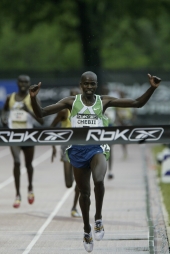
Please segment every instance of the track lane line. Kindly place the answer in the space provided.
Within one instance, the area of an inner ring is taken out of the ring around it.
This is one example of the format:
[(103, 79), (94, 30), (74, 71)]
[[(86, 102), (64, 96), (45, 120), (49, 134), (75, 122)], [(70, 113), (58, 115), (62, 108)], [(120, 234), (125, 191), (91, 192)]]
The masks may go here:
[(28, 254), (31, 250), (35, 244), (41, 236), (46, 228), (50, 223), (53, 219), (62, 206), (69, 196), (74, 189), (75, 187), (75, 181), (73, 185), (73, 186), (65, 192), (65, 193), (59, 202), (54, 209), (45, 222), (37, 232), (35, 236), (28, 246), (27, 247), (22, 254)]
[(143, 177), (145, 185), (145, 195), (146, 195), (145, 199), (146, 207), (146, 211), (148, 227), (148, 240), (149, 250), (149, 254), (155, 254), (154, 237), (154, 230), (153, 223), (151, 215), (150, 200), (151, 199), (150, 194), (148, 174), (147, 157), (146, 151), (146, 146), (147, 145), (143, 144), (141, 146), (141, 151), (143, 166), (142, 164), (143, 170)]

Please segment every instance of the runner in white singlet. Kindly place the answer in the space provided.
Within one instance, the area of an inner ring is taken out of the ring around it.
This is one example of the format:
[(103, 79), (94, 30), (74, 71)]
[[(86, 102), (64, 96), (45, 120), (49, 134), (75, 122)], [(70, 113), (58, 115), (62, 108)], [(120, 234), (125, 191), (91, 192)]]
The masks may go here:
[[(30, 77), (26, 75), (20, 75), (18, 78), (18, 93), (13, 93), (7, 97), (2, 113), (1, 119), (4, 126), (7, 126), (12, 129), (25, 128), (33, 128), (33, 123), (34, 119), (42, 124), (43, 120), (36, 117), (32, 109), (30, 97), (28, 91), (30, 84)], [(34, 146), (11, 146), (10, 149), (13, 157), (14, 163), (14, 167), (13, 172), (15, 184), (16, 192), (16, 196), (15, 201), (13, 205), (14, 208), (19, 208), (21, 203), (20, 182), (20, 151), (22, 150), (24, 154), (25, 160), (25, 165), (27, 169), (28, 179), (28, 203), (31, 204), (35, 201), (34, 200), (33, 183), (32, 185), (33, 177), (33, 169), (32, 162), (34, 154)]]

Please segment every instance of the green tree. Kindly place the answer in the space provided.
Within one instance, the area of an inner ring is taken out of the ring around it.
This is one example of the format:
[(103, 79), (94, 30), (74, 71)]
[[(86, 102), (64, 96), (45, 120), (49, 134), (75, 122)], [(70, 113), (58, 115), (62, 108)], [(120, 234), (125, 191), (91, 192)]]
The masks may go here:
[[(79, 41), (80, 48), (83, 66), (94, 68), (103, 66), (102, 58), (103, 52), (105, 56), (109, 55), (109, 51), (104, 50), (104, 45), (109, 45), (109, 37), (115, 38), (111, 52), (113, 56), (119, 53), (122, 54), (126, 51), (127, 57), (127, 65), (129, 56), (133, 58), (131, 62), (135, 64), (133, 57), (137, 56), (141, 54), (141, 62), (148, 64), (148, 59), (144, 56), (142, 60), (143, 48), (139, 45), (143, 43), (146, 45), (146, 52), (144, 53), (151, 55), (148, 47), (153, 45), (152, 40), (157, 36), (147, 38), (142, 40), (140, 37), (141, 30), (145, 35), (146, 29), (143, 30), (142, 19), (149, 29), (149, 22), (151, 22), (152, 31), (159, 32), (159, 26), (158, 19), (170, 10), (170, 1), (166, 0), (143, 0), (139, 2), (138, 0), (115, 1), (105, 0), (62, 0), (34, 0), (12, 0), (2, 0), (0, 3), (0, 15), (2, 24), (7, 17), (12, 21), (14, 29), (23, 33), (28, 33), (40, 24), (45, 23), (50, 25), (55, 23), (57, 32), (58, 27), (60, 31), (59, 37), (64, 44), (69, 44), (73, 42)], [(38, 48), (41, 45), (42, 41), (40, 41), (34, 46)], [(131, 54), (133, 47), (135, 54), (132, 56)], [(119, 50), (114, 46), (118, 44)], [(125, 45), (124, 40), (128, 40)], [(124, 35), (122, 32), (126, 29)], [(114, 36), (118, 36), (119, 40)], [(122, 63), (122, 67), (126, 63)]]

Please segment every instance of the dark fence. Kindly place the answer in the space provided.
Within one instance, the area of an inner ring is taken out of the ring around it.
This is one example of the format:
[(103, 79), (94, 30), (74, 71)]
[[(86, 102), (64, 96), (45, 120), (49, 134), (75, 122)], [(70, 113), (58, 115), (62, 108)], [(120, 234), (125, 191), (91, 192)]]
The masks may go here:
[[(151, 98), (147, 104), (143, 107), (139, 109), (136, 109), (136, 117), (133, 125), (146, 125), (169, 124), (170, 114), (170, 74), (169, 72), (153, 70), (141, 70), (137, 71), (125, 70), (117, 71), (119, 70), (96, 70), (99, 78), (99, 87), (97, 93), (108, 93), (115, 95), (119, 91), (123, 91), (126, 97), (134, 99), (140, 97), (145, 90), (149, 87), (147, 73), (154, 75), (159, 76), (162, 80), (160, 87), (156, 90)], [(37, 83), (40, 81), (42, 82), (42, 87), (39, 94), (39, 98), (41, 101), (43, 107), (52, 104), (65, 97), (69, 96), (70, 89), (79, 85), (80, 77), (85, 70), (78, 70), (80, 71), (56, 72), (34, 72), (28, 71), (26, 74), (30, 76), (32, 80), (32, 84)], [(12, 72), (6, 72), (0, 73), (0, 109), (2, 109), (6, 96), (14, 91), (17, 91), (16, 79), (18, 75), (23, 74), (23, 72), (19, 71), (14, 71)], [(49, 121), (54, 117), (46, 118), (45, 125), (49, 125)]]

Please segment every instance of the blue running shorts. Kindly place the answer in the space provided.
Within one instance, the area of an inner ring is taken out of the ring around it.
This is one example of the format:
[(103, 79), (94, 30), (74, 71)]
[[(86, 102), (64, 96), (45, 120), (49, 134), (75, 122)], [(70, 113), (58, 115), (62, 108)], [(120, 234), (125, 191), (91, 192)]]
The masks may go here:
[(70, 162), (75, 168), (89, 168), (90, 170), (90, 163), (92, 159), (93, 156), (98, 153), (103, 153), (106, 157), (106, 159), (108, 159), (110, 154), (110, 147), (107, 145), (73, 145), (67, 149), (67, 155)]

